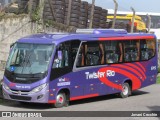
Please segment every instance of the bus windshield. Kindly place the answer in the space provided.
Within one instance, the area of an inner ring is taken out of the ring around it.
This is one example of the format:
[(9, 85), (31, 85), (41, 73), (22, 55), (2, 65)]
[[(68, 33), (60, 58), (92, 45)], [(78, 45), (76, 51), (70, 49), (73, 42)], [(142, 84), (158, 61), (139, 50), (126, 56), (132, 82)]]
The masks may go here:
[(40, 44), (36, 44), (20, 43), (16, 43), (11, 50), (11, 52), (10, 54), (6, 65), (6, 69), (11, 72), (19, 74), (30, 74), (45, 73), (47, 71), (49, 63), (54, 47), (54, 45)]

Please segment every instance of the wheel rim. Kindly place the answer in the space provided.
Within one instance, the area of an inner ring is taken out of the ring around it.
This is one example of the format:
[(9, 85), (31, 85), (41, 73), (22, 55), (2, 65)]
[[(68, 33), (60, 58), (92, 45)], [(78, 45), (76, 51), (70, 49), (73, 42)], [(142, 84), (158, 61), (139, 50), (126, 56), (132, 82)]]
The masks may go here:
[(122, 90), (124, 95), (127, 95), (128, 93), (128, 87), (125, 85), (123, 85), (123, 90)]
[(62, 95), (58, 95), (57, 98), (57, 103), (59, 104), (63, 104), (64, 100), (64, 96)]

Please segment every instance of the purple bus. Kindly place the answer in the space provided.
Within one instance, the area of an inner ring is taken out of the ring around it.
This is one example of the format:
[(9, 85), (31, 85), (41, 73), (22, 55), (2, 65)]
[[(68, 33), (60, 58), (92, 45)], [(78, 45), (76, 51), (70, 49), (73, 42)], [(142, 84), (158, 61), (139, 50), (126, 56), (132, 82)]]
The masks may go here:
[(158, 58), (156, 37), (152, 34), (142, 33), (133, 33), (135, 34), (128, 33), (124, 30), (106, 29), (78, 29), (76, 33), (58, 34), (38, 34), (22, 38), (12, 45), (6, 65), (3, 81), (3, 95), (5, 99), (13, 100), (22, 103), (30, 102), (35, 103), (48, 103), (58, 107), (68, 106), (70, 101), (93, 97), (110, 94), (118, 93), (123, 99), (131, 95), (132, 91), (151, 85), (156, 83)]

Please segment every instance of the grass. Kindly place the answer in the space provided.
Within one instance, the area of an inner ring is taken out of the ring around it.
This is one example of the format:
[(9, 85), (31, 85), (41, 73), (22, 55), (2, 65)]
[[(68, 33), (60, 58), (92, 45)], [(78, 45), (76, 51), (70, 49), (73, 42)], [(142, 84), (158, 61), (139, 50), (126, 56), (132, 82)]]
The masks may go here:
[(2, 104), (4, 102), (3, 99), (0, 99), (0, 104)]
[(157, 79), (157, 84), (160, 84), (160, 75)]
[(158, 73), (160, 73), (160, 67), (158, 67)]

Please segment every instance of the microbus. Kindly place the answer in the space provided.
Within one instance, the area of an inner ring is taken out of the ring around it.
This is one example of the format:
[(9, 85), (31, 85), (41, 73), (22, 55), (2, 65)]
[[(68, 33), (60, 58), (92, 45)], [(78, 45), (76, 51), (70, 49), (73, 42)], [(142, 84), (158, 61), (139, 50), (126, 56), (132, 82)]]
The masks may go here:
[[(133, 14), (132, 16), (132, 14), (128, 14), (126, 15), (116, 16), (116, 23), (115, 28), (119, 28), (123, 29), (121, 28), (128, 30), (126, 31), (130, 32), (132, 21)], [(146, 30), (146, 26), (145, 21), (144, 23), (141, 17), (136, 15), (134, 21), (134, 32), (146, 32), (147, 28)], [(107, 16), (107, 20), (109, 25), (108, 27), (110, 28), (112, 24), (112, 22), (114, 18), (114, 16)]]
[(6, 65), (3, 80), (3, 95), (5, 99), (17, 101), (24, 103), (30, 102), (33, 103), (48, 103), (58, 107), (68, 106), (70, 101), (111, 94), (119, 94), (123, 99), (131, 95), (132, 91), (151, 85), (156, 83), (157, 71), (157, 46), (156, 37), (154, 34), (142, 33), (127, 33), (127, 31), (119, 29), (76, 29), (78, 30), (74, 33), (48, 34), (44, 33), (28, 36), (20, 39), (11, 46), (10, 53)]

